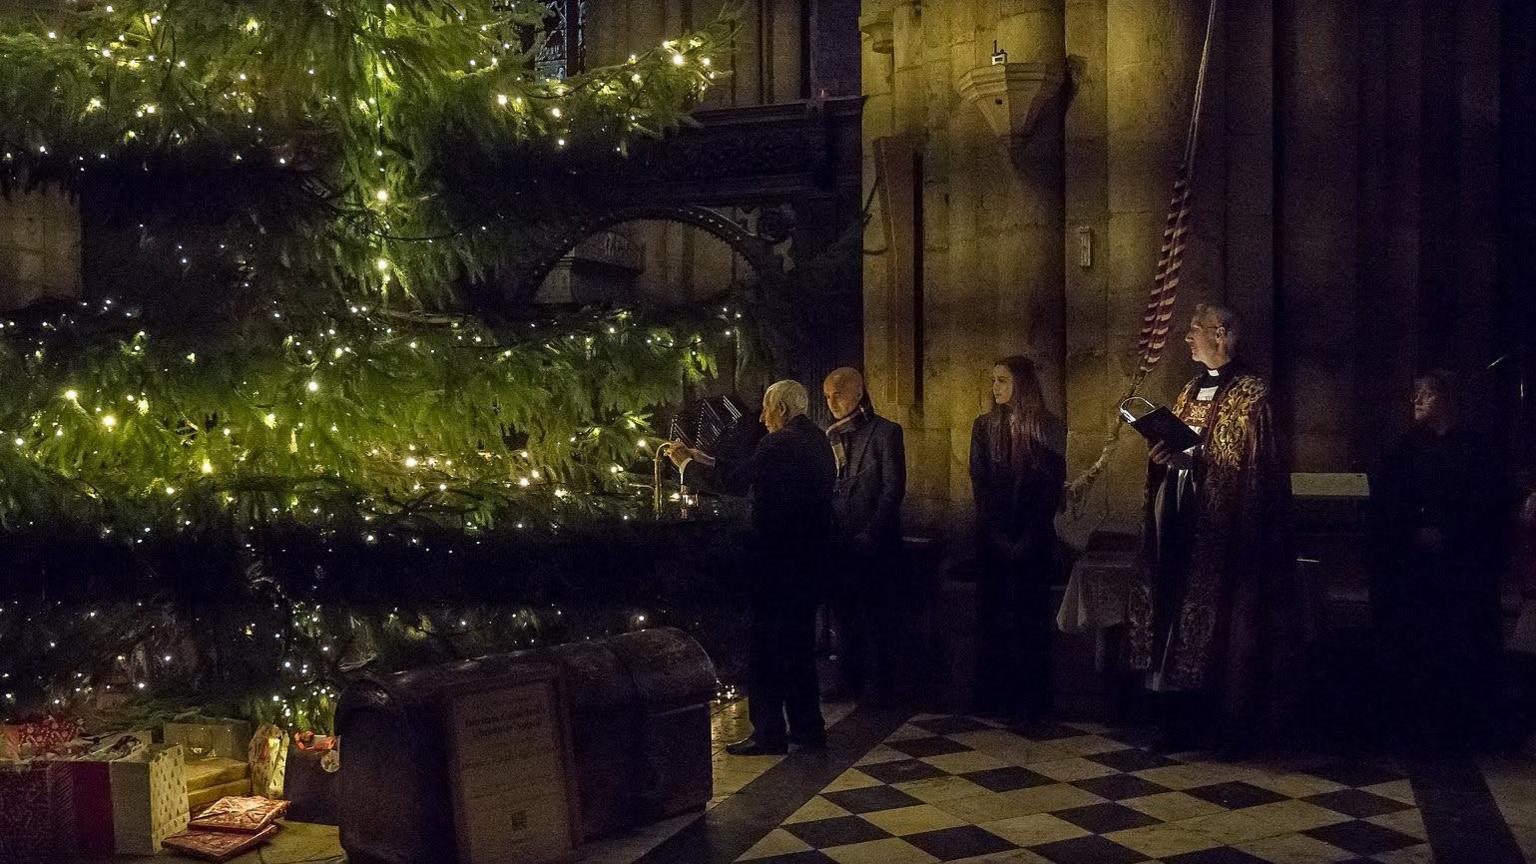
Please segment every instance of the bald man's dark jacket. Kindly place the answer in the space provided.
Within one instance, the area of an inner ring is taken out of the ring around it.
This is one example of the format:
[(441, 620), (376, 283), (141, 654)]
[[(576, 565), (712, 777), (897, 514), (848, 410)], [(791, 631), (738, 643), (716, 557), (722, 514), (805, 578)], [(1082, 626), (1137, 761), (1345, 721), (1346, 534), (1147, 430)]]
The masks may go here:
[(804, 415), (799, 415), (779, 430), (763, 437), (748, 458), (730, 460), (723, 458), (711, 467), (692, 460), (684, 468), (683, 481), (686, 485), (712, 492), (751, 497), (753, 531), (765, 551), (818, 554), (832, 527), (832, 495), (837, 471), (831, 447), (824, 433)]
[[(871, 551), (891, 549), (900, 545), (901, 537), (900, 511), (906, 488), (906, 473), (903, 430), (901, 426), (861, 406), (861, 414), (846, 432), (841, 432), (846, 462), (837, 479), (833, 503), (838, 536), (847, 540), (862, 537), (868, 540)], [(835, 424), (828, 432), (829, 436), (840, 435)]]

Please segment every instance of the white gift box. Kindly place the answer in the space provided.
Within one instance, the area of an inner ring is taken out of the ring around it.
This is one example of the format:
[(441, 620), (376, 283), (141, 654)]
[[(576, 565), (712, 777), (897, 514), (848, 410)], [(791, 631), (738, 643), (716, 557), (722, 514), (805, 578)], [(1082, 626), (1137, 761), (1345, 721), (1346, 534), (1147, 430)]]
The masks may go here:
[(129, 757), (109, 763), (115, 848), (118, 854), (153, 855), (161, 851), (161, 843), (166, 837), (185, 830), (189, 821), (183, 748), (179, 745), (149, 747)]

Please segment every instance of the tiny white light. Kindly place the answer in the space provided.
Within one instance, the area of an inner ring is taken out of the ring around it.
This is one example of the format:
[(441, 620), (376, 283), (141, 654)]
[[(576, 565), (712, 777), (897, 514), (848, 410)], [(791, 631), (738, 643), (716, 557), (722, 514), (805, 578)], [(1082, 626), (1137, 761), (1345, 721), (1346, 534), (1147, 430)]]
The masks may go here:
[(312, 393), (317, 391), (321, 388), (318, 382), (314, 380), (310, 380), (307, 384), (308, 391)]

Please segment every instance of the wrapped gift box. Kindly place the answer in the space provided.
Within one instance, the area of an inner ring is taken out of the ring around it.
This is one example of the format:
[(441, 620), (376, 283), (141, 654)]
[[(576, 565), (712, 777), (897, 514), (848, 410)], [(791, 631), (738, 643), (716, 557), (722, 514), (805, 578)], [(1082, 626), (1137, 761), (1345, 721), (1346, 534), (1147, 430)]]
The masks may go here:
[(218, 831), (192, 830), (176, 834), (166, 839), (166, 847), (201, 859), (220, 862), (229, 860), (270, 841), (279, 831), (278, 825), (272, 825), (257, 833), (245, 834)]
[(234, 796), (250, 796), (252, 792), (251, 780), (247, 778), (188, 793), (188, 799), (189, 811), (194, 813), (199, 812), (222, 798)]
[(183, 747), (179, 745), (149, 747), (130, 757), (107, 763), (110, 775), (112, 806), (112, 818), (116, 850), (119, 854), (152, 855), (158, 853), (165, 838), (185, 830), (189, 820)]
[(34, 721), (12, 724), (0, 724), (0, 759), (32, 758), (46, 754), (62, 752), (73, 742), (81, 738), (84, 732), (84, 722), (78, 718), (57, 717), (50, 715)]
[(242, 759), (215, 758), (189, 762), (186, 766), (188, 807), (189, 812), (195, 812), (225, 796), (250, 794), (249, 764)]
[(288, 749), (288, 735), (282, 730), (271, 723), (260, 726), (250, 739), (247, 753), (251, 771), (252, 793), (257, 796), (277, 798), (283, 797)]
[(23, 761), (0, 761), (0, 861), (25, 860), (55, 861), (112, 855), (117, 849), (112, 759), (148, 752), (150, 736), (148, 732), (119, 733), (92, 739), (71, 738), (68, 749), (74, 756), (55, 755)]
[(264, 830), (283, 817), (288, 807), (288, 802), (259, 796), (223, 797), (190, 821), (190, 827), (195, 830), (228, 831), (238, 833), (253, 833)]
[(75, 804), (76, 781), (74, 763), (54, 761), (34, 761), (29, 763), (9, 762), (0, 763), (0, 861), (22, 864), (39, 864), (89, 855), (110, 854), (112, 850), (110, 812), (106, 814), (103, 834), (103, 820), (87, 818), (82, 826)]

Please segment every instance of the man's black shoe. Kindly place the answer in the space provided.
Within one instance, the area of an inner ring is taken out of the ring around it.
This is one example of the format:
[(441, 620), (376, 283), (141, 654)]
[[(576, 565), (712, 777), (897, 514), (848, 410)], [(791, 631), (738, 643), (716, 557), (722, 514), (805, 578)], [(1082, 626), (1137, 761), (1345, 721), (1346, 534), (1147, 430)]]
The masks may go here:
[(775, 742), (761, 741), (750, 737), (727, 745), (725, 749), (728, 754), (739, 756), (776, 755), (784, 755), (788, 753), (788, 741)]

